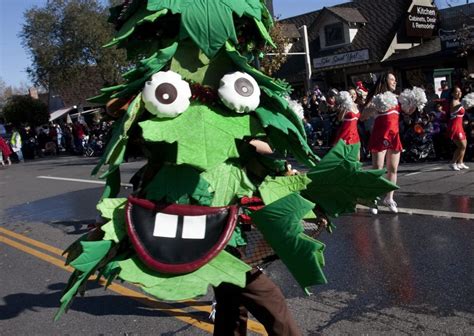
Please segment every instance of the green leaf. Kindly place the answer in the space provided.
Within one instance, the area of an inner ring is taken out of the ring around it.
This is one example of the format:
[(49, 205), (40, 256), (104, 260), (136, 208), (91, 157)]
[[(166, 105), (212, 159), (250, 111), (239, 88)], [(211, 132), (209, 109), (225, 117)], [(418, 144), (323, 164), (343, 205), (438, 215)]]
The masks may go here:
[(350, 213), (355, 211), (355, 207), (359, 200), (374, 200), (390, 191), (397, 189), (399, 187), (382, 177), (384, 170), (372, 170), (362, 171), (360, 162), (356, 159), (361, 145), (347, 145), (341, 140), (321, 161), (318, 165), (310, 170), (307, 174), (311, 181), (306, 190), (302, 191), (302, 195), (306, 198), (320, 205), (327, 214), (331, 216), (337, 216), (344, 213)]
[(72, 300), (77, 293), (79, 289), (93, 273), (100, 262), (108, 253), (112, 245), (112, 241), (92, 241), (94, 242), (81, 241), (82, 249), (83, 253), (69, 264), (77, 270), (72, 274), (67, 286), (60, 300), (61, 305), (55, 317), (55, 321), (66, 311)]
[(156, 175), (146, 188), (146, 198), (150, 200), (184, 204), (189, 204), (190, 198), (194, 199), (199, 205), (207, 206), (211, 205), (213, 195), (209, 192), (209, 183), (200, 176), (200, 171), (190, 166), (184, 165), (172, 166), (174, 165), (165, 165)]
[(266, 41), (268, 43), (273, 47), (276, 48), (276, 46), (271, 37), (269, 33), (263, 23), (259, 20), (258, 19), (254, 19), (254, 21), (262, 36)]
[(175, 54), (178, 48), (178, 43), (174, 42), (169, 46), (160, 50), (149, 57), (140, 61), (138, 66), (124, 74), (123, 77), (129, 81), (141, 81), (143, 85), (154, 74), (160, 71), (171, 59)]
[(117, 208), (114, 212), (114, 218), (99, 228), (105, 233), (102, 239), (105, 240), (109, 240), (118, 243), (124, 239), (127, 235), (126, 226), (126, 217), (125, 208)]
[(171, 10), (173, 14), (181, 14), (181, 38), (190, 37), (208, 57), (212, 58), (224, 45), (229, 40), (238, 43), (233, 18), (233, 13), (239, 16), (245, 15), (253, 18), (259, 21), (262, 19), (262, 6), (260, 2), (256, 0), (236, 1), (238, 0), (183, 0), (179, 1), (167, 0), (148, 0), (147, 9), (151, 11), (166, 9)]
[(236, 43), (238, 42), (235, 30), (231, 8), (225, 5), (219, 0), (193, 0), (191, 5), (186, 6), (185, 10), (181, 13), (181, 34), (185, 30), (188, 35), (193, 39), (203, 52), (211, 58), (220, 50), (229, 39)]
[(260, 105), (255, 111), (267, 133), (271, 143), (278, 149), (283, 152), (290, 151), (298, 161), (310, 167), (313, 167), (319, 158), (314, 154), (304, 138), (300, 134), (298, 130), (293, 123), (292, 123), (283, 115), (279, 113), (275, 113)]
[(241, 17), (244, 15), (254, 18), (261, 21), (262, 9), (262, 5), (259, 0), (244, 0), (246, 1), (238, 0), (221, 0), (222, 3), (226, 5), (232, 9), (234, 13)]
[(239, 225), (238, 224), (235, 228), (233, 233), (230, 239), (227, 244), (228, 246), (237, 247), (243, 246), (247, 245), (247, 241), (246, 237), (245, 232), (244, 233)]
[(144, 110), (144, 104), (141, 98), (141, 94), (140, 92), (130, 105), (125, 115), (118, 121), (117, 121), (112, 130), (112, 136), (107, 145), (104, 153), (99, 162), (92, 172), (92, 175), (96, 175), (103, 164), (107, 163), (111, 165), (107, 173), (101, 176), (106, 176), (115, 170), (123, 161), (128, 140), (128, 132), (132, 126), (140, 116)]
[(265, 239), (280, 258), (303, 289), (316, 284), (323, 284), (327, 282), (322, 269), (324, 265), (324, 260), (323, 253), (325, 248), (324, 244), (305, 235), (301, 220), (314, 206), (314, 204), (302, 198), (299, 194), (293, 193), (266, 206), (262, 209), (250, 215), (257, 228), (262, 232)]
[(238, 198), (245, 196), (252, 196), (255, 189), (255, 187), (249, 179), (242, 168), (233, 165), (229, 163), (223, 163), (201, 174), (204, 179), (209, 182), (211, 189), (214, 193), (214, 197), (211, 206), (226, 206), (234, 202)]
[(112, 219), (114, 215), (114, 213), (117, 208), (121, 208), (124, 209), (126, 204), (127, 200), (126, 198), (103, 198), (97, 205), (97, 210), (101, 212), (101, 216), (107, 219)]
[(208, 285), (217, 286), (223, 282), (230, 283), (243, 288), (246, 282), (246, 272), (252, 268), (223, 250), (221, 253), (208, 263), (192, 273), (177, 275), (162, 274), (152, 270), (145, 266), (138, 258), (134, 258), (119, 262), (121, 270), (119, 277), (123, 280), (143, 286), (142, 289), (159, 299), (164, 300), (186, 300), (207, 294)]
[(112, 198), (117, 197), (120, 191), (121, 185), (121, 176), (119, 167), (117, 167), (114, 169), (107, 175), (106, 180), (105, 186), (103, 192), (101, 196), (101, 200), (105, 198)]
[(178, 49), (172, 59), (170, 69), (180, 74), (186, 80), (199, 83), (204, 86), (209, 86), (214, 88), (218, 88), (221, 80), (225, 75), (233, 70), (235, 66), (225, 52), (219, 52), (214, 58), (210, 59), (206, 56), (192, 40), (188, 39), (180, 42)]
[(110, 220), (105, 224), (99, 228), (105, 233), (103, 240), (110, 240), (118, 244), (126, 235), (125, 210), (127, 199), (125, 198), (105, 198), (100, 201), (97, 206), (97, 209), (101, 212), (101, 216)]
[(77, 258), (71, 262), (71, 266), (77, 270), (81, 272), (86, 273), (93, 271), (94, 269), (102, 259), (102, 258), (106, 256), (112, 245), (112, 241), (104, 241), (82, 241), (81, 244), (83, 248), (83, 253)]
[(128, 37), (134, 32), (135, 28), (139, 21), (154, 13), (149, 11), (148, 11), (145, 6), (140, 6), (140, 8), (125, 22), (117, 33), (116, 33), (114, 38), (110, 42), (103, 46), (105, 48), (110, 47), (117, 44)]
[(272, 91), (265, 87), (261, 87), (264, 94), (261, 105), (272, 111), (281, 113), (297, 128), (301, 137), (306, 140), (306, 134), (302, 120), (299, 116), (295, 114), (293, 110), (289, 106), (288, 101), (277, 93)]
[(261, 196), (265, 204), (268, 205), (280, 199), (285, 197), (290, 194), (306, 189), (306, 186), (312, 181), (303, 174), (298, 175), (274, 177), (268, 176), (262, 184), (260, 185), (259, 190)]
[(112, 98), (129, 98), (141, 91), (146, 81), (150, 79), (152, 75), (160, 71), (171, 59), (175, 53), (178, 47), (178, 42), (174, 42), (169, 46), (154, 53), (149, 57), (140, 61), (138, 66), (124, 74), (123, 76), (127, 81), (127, 83), (101, 89), (102, 94), (88, 99), (88, 101), (105, 104)]
[(226, 51), (229, 56), (236, 65), (243, 71), (247, 73), (253, 77), (259, 84), (268, 88), (276, 92), (282, 92), (280, 93), (286, 92), (287, 88), (278, 84), (274, 79), (266, 75), (249, 65), (246, 58), (240, 55), (240, 54), (230, 42), (226, 42)]
[(176, 142), (178, 147), (177, 164), (188, 164), (202, 170), (208, 170), (231, 158), (235, 158), (239, 156), (235, 140), (247, 137), (254, 137), (263, 131), (257, 119), (249, 114), (238, 114), (225, 111), (217, 106), (210, 106), (194, 103), (183, 113), (177, 117), (170, 119), (157, 118), (139, 123), (143, 130), (143, 136), (146, 141), (171, 143)]

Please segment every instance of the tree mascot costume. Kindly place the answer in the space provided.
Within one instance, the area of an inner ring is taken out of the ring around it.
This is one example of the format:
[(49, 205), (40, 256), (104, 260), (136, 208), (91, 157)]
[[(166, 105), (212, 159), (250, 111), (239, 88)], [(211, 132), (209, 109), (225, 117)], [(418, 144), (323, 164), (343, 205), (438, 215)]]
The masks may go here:
[[(279, 257), (303, 289), (327, 282), (323, 272), (325, 246), (314, 238), (322, 218), (353, 212), (357, 203), (368, 203), (396, 187), (382, 177), (384, 171), (362, 171), (357, 158), (359, 147), (339, 143), (321, 161), (307, 144), (301, 119), (286, 98), (291, 90), (284, 82), (270, 78), (251, 65), (266, 43), (272, 43), (268, 32), (272, 24), (272, 19), (262, 0), (129, 0), (111, 10), (110, 22), (117, 28), (117, 35), (108, 45), (126, 49), (129, 59), (137, 65), (123, 75), (125, 83), (104, 89), (92, 101), (107, 104), (109, 112), (117, 118), (104, 155), (93, 172), (106, 179), (106, 187), (97, 207), (106, 221), (67, 248), (67, 262), (75, 269), (64, 292), (57, 317), (67, 309), (76, 294), (84, 292), (87, 279), (96, 272), (110, 282), (117, 278), (139, 285), (148, 293), (161, 300), (183, 300), (205, 295), (210, 284), (215, 288), (217, 307), (215, 334), (225, 335), (238, 330), (244, 335), (247, 309), (262, 323), (270, 334), (293, 335), (299, 333), (278, 288), (255, 265)], [(131, 143), (139, 143), (148, 162), (132, 178), (134, 193), (126, 199), (117, 197), (120, 186), (120, 166)], [(286, 162), (275, 154), (289, 155), (305, 168), (306, 173), (294, 174)]]

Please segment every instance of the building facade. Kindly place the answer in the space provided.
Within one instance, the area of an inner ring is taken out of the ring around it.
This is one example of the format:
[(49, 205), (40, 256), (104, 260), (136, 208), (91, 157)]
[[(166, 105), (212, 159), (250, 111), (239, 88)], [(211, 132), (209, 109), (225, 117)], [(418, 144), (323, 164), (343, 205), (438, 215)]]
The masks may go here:
[[(327, 89), (332, 87), (340, 89), (351, 87), (359, 80), (370, 86), (381, 72), (389, 70), (395, 72), (400, 80), (400, 85), (404, 87), (439, 83), (441, 77), (449, 81), (455, 81), (460, 73), (474, 73), (474, 66), (470, 66), (471, 53), (468, 49), (462, 56), (456, 44), (460, 41), (452, 41), (454, 35), (453, 31), (460, 30), (466, 35), (465, 27), (470, 25), (469, 21), (473, 16), (468, 14), (474, 9), (473, 4), (451, 8), (439, 11), (431, 0), (356, 0), (327, 8), (282, 20), (286, 24), (293, 24), (298, 27), (305, 24), (308, 28), (310, 50), (312, 61), (312, 83)], [(276, 75), (284, 78), (300, 90), (304, 90), (304, 61), (301, 56), (291, 56)], [(302, 51), (302, 40), (292, 46), (292, 52)], [(467, 49), (465, 45), (471, 41), (465, 38), (462, 46)], [(452, 37), (439, 37), (443, 33)]]

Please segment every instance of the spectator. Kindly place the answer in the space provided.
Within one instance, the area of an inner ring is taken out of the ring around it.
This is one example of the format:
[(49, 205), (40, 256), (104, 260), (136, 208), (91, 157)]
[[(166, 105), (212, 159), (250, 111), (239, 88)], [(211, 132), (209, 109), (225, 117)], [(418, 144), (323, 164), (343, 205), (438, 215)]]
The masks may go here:
[(13, 151), (17, 157), (20, 163), (24, 162), (24, 160), (22, 150), (22, 139), (17, 127), (15, 125), (13, 128), (13, 132), (10, 141), (11, 147)]
[(447, 81), (443, 80), (445, 81), (441, 81), (441, 91), (440, 98), (446, 100), (450, 100), (450, 90)]
[(12, 153), (12, 152), (9, 145), (8, 144), (0, 134), (0, 161), (2, 166), (5, 166), (5, 162), (9, 165), (11, 165), (11, 161), (10, 156)]
[(6, 137), (6, 133), (5, 122), (3, 118), (0, 118), (0, 136), (4, 137), (5, 135)]

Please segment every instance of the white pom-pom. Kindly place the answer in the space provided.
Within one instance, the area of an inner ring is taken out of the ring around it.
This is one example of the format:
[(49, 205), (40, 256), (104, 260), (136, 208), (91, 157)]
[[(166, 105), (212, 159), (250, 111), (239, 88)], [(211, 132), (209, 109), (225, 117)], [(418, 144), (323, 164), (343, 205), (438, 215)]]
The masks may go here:
[(303, 106), (298, 102), (299, 101), (293, 100), (288, 96), (284, 98), (287, 100), (287, 101), (291, 110), (301, 119), (305, 118), (304, 117), (304, 110)]
[(351, 94), (347, 91), (340, 91), (336, 97), (336, 104), (339, 109), (346, 111), (352, 111), (354, 108), (354, 103)]
[(416, 105), (419, 111), (422, 111), (424, 108), (427, 102), (427, 99), (425, 91), (421, 88), (415, 86), (412, 90), (415, 98)]
[(398, 105), (398, 101), (397, 96), (393, 93), (389, 91), (384, 92), (386, 93), (376, 95), (372, 100), (373, 103), (375, 108), (380, 112), (386, 112), (392, 109)]
[(474, 107), (474, 93), (468, 93), (462, 100), (462, 105), (466, 110), (471, 108)]
[(413, 91), (409, 89), (405, 89), (400, 95), (398, 98), (399, 102), (400, 102), (401, 110), (405, 113), (410, 115), (415, 112), (417, 107), (415, 95)]

